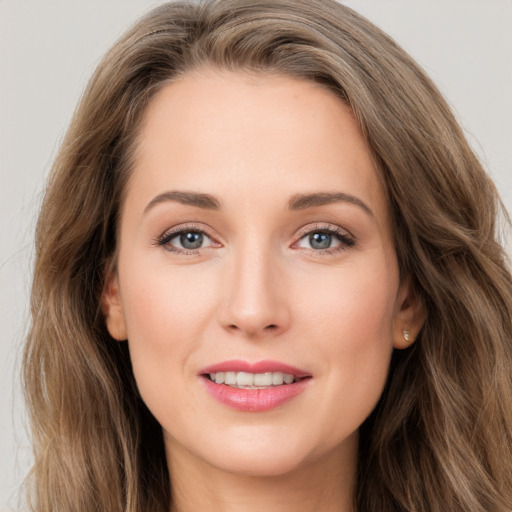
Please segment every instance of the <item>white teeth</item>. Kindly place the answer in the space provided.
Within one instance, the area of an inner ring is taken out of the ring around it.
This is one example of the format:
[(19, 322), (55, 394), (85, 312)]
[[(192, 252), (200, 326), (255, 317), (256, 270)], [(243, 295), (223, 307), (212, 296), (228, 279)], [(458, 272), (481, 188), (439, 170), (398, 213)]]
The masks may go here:
[(295, 376), (291, 374), (285, 374), (281, 372), (273, 372), (259, 373), (255, 374), (246, 372), (218, 372), (209, 374), (210, 380), (218, 384), (225, 384), (233, 387), (244, 388), (263, 388), (273, 386), (277, 386), (285, 384), (292, 384), (295, 380)]
[(237, 376), (236, 372), (225, 372), (224, 380), (224, 384), (229, 385), (236, 385), (237, 383)]
[(241, 386), (253, 386), (254, 384), (254, 379), (255, 375), (251, 373), (243, 372), (238, 372), (236, 375), (236, 385)]
[(284, 374), (284, 378), (283, 376), (284, 382), (286, 384), (291, 384), (293, 382), (294, 378), (294, 376), (289, 374)]
[(284, 381), (284, 374), (280, 372), (273, 372), (272, 375), (272, 384), (275, 385), (282, 385)]
[(268, 386), (272, 385), (272, 372), (267, 372), (269, 373), (259, 374), (255, 374), (254, 377), (254, 385), (257, 386)]

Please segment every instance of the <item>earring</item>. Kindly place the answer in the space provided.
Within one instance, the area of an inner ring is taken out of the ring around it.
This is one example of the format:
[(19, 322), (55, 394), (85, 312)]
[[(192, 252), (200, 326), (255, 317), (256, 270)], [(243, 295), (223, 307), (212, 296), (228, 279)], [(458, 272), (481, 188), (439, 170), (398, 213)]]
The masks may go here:
[(408, 330), (403, 330), (403, 334), (405, 341), (409, 342), (410, 340), (410, 331)]

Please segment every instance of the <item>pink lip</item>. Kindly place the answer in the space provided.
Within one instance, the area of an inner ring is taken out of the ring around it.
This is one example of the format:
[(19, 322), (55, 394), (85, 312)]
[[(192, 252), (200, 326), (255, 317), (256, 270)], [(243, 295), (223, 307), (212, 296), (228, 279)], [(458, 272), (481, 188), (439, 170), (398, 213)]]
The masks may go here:
[[(219, 402), (237, 410), (249, 412), (260, 412), (273, 409), (289, 401), (304, 391), (310, 380), (311, 374), (297, 368), (281, 363), (273, 361), (262, 361), (255, 363), (250, 363), (238, 360), (224, 362), (206, 367), (200, 372), (208, 393)], [(221, 372), (225, 371), (258, 373), (279, 372), (295, 375), (303, 380), (289, 384), (261, 389), (248, 389), (236, 388), (212, 382), (205, 374)]]

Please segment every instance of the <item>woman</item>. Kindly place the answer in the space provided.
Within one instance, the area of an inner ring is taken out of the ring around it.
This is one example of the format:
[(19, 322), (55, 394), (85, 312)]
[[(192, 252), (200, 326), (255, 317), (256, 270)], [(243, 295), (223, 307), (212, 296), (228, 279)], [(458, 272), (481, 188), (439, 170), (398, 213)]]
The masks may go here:
[(473, 154), (441, 95), (414, 62), (382, 32), (346, 7), (330, 1), (227, 1), (167, 4), (151, 12), (122, 37), (99, 66), (79, 106), (53, 169), (38, 226), (32, 309), (33, 323), (25, 354), (25, 380), (34, 433), (34, 510), (245, 510), (410, 511), (414, 510), (505, 511), (512, 509), (511, 277), (497, 239), (496, 218), (500, 205), (496, 191)]

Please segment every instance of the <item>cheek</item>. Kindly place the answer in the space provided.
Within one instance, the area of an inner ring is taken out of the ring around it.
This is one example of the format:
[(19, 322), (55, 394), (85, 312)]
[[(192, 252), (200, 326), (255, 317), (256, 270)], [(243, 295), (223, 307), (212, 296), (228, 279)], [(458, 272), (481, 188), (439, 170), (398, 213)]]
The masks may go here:
[(131, 272), (128, 268), (126, 274), (129, 278), (122, 284), (123, 306), (126, 320), (130, 353), (134, 374), (141, 393), (144, 399), (151, 402), (151, 395), (159, 390), (166, 389), (171, 381), (183, 380), (191, 370), (189, 366), (191, 354), (199, 347), (204, 326), (209, 321), (214, 310), (212, 291), (214, 287), (201, 272), (190, 273), (163, 268), (154, 267), (143, 271)]
[(392, 349), (394, 302), (398, 285), (396, 277), (385, 269), (381, 272), (366, 272), (346, 272), (341, 280), (332, 281), (310, 304), (309, 317), (316, 319), (313, 324), (304, 324), (303, 329), (309, 338), (317, 340), (310, 354), (311, 359), (323, 361), (325, 365), (320, 372), (324, 380), (323, 385), (318, 387), (318, 403), (322, 411), (318, 416), (331, 418), (333, 431), (340, 425), (344, 425), (344, 436), (356, 430), (371, 412), (379, 399), (386, 381)]
[(398, 282), (397, 273), (385, 264), (375, 265), (368, 264), (351, 267), (329, 275), (324, 279), (314, 278), (302, 288), (306, 292), (301, 294), (303, 302), (302, 308), (305, 312), (302, 316), (311, 321), (311, 325), (317, 329), (321, 338), (334, 341), (339, 350), (363, 351), (375, 344), (379, 345), (392, 343), (393, 321)]

